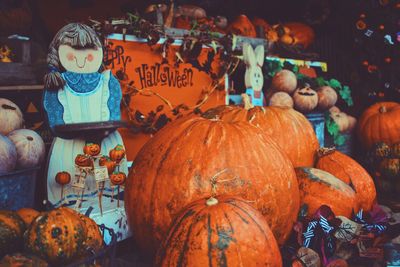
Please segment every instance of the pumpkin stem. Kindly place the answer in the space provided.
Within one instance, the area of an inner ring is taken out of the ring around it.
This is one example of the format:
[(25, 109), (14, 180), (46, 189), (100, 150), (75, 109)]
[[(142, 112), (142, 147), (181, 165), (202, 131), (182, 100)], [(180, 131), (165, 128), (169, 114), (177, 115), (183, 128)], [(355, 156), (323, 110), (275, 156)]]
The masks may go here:
[(332, 147), (322, 147), (317, 150), (318, 158), (321, 158), (330, 154), (331, 154), (336, 151), (336, 147), (334, 146)]
[(247, 94), (241, 94), (242, 100), (244, 104), (244, 108), (247, 110), (248, 110), (254, 107), (255, 106), (251, 103), (250, 98)]
[(206, 205), (208, 206), (212, 206), (218, 204), (218, 200), (216, 198), (212, 197), (211, 196), (208, 200), (207, 198)]
[(217, 183), (220, 181), (217, 181), (217, 178), (223, 173), (228, 171), (230, 170), (226, 168), (220, 171), (213, 175), (215, 176), (211, 177), (210, 181), (211, 185), (212, 196), (215, 196), (217, 193)]
[(379, 109), (380, 114), (381, 113), (383, 113), (387, 112), (387, 108), (385, 106), (381, 106)]
[(2, 107), (3, 109), (16, 110), (16, 108), (12, 106), (5, 104), (3, 104)]

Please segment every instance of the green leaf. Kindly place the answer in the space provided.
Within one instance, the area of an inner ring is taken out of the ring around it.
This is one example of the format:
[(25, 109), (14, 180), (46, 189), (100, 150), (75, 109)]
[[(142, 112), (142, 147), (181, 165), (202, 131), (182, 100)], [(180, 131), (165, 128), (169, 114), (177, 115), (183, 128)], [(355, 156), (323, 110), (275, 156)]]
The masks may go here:
[(339, 134), (335, 136), (334, 139), (334, 144), (340, 146), (344, 144), (345, 144), (346, 140), (346, 139), (343, 135)]
[(347, 86), (342, 86), (338, 91), (338, 92), (341, 97), (346, 103), (348, 106), (352, 106), (353, 105), (353, 101), (351, 95), (351, 91), (349, 87)]
[(325, 81), (326, 80), (322, 77), (317, 77), (315, 80), (318, 86), (321, 87), (329, 84), (327, 83), (329, 82)]
[(299, 73), (296, 74), (297, 79), (301, 81), (302, 80), (304, 80), (307, 76), (303, 74)]
[(299, 67), (296, 65), (294, 65), (292, 69), (292, 71), (296, 74), (300, 73), (299, 72)]
[(330, 85), (331, 87), (337, 89), (335, 88), (340, 88), (341, 86), (341, 84), (338, 80), (334, 79), (330, 79), (329, 83), (329, 87)]

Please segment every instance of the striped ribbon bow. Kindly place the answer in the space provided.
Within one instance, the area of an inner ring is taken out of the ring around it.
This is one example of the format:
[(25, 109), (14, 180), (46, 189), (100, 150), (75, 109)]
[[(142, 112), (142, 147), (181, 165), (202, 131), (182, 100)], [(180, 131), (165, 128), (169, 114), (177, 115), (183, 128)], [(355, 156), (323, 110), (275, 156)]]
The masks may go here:
[[(363, 214), (363, 210), (361, 209), (355, 216), (354, 220), (356, 223), (360, 223), (362, 225), (363, 229), (371, 233), (377, 234), (379, 235), (383, 233), (387, 230), (387, 226), (386, 222), (383, 221), (379, 222), (368, 223), (364, 218)], [(373, 221), (374, 221), (373, 217), (372, 220)]]

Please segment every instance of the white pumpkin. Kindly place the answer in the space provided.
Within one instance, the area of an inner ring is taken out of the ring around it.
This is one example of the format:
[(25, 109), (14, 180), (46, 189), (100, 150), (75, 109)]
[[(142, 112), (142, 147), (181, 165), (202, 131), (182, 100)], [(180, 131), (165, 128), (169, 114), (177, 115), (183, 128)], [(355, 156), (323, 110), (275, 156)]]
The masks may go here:
[(15, 146), (11, 140), (5, 136), (0, 134), (0, 173), (6, 173), (11, 171), (15, 168), (17, 161), (17, 151)]
[(273, 90), (278, 91), (282, 91), (291, 94), (296, 90), (297, 86), (297, 77), (292, 71), (284, 69), (275, 74), (272, 80), (271, 87)]
[(269, 101), (269, 105), (271, 106), (275, 106), (288, 107), (293, 108), (294, 104), (292, 97), (288, 94), (288, 93), (280, 91), (282, 92), (277, 92), (272, 95)]
[(22, 128), (24, 122), (22, 113), (18, 106), (16, 104), (9, 100), (4, 98), (0, 98), (0, 134), (7, 135), (12, 131), (18, 129)]
[(18, 159), (17, 160), (17, 168), (28, 168), (32, 167), (37, 166), (43, 161), (45, 153), (45, 145), (41, 137), (34, 131), (26, 129), (21, 129), (11, 132), (8, 136), (15, 145), (17, 152)]

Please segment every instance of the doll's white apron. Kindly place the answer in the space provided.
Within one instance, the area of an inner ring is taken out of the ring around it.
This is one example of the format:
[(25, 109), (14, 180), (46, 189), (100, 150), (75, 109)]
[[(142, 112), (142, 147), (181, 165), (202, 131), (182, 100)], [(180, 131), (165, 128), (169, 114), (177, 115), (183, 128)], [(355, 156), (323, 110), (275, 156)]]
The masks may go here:
[[(97, 86), (94, 90), (88, 93), (78, 93), (74, 91), (67, 85), (63, 89), (58, 91), (58, 98), (64, 109), (63, 118), (65, 124), (89, 122), (109, 121), (110, 113), (107, 103), (109, 98), (109, 91), (108, 87), (110, 76), (110, 70), (103, 73)], [(48, 199), (53, 205), (57, 207), (76, 200), (80, 197), (70, 184), (64, 186), (63, 199), (61, 199), (61, 185), (56, 183), (55, 178), (57, 172), (66, 171), (71, 174), (71, 182), (74, 178), (75, 170), (75, 157), (79, 154), (83, 154), (83, 148), (85, 144), (85, 140), (79, 139), (71, 139), (69, 140), (56, 137), (53, 143), (50, 160), (48, 167), (48, 177), (47, 181)], [(80, 212), (85, 213), (91, 206), (93, 209), (89, 216), (99, 224), (104, 224), (115, 231), (119, 237), (118, 239), (124, 239), (129, 235), (123, 200), (120, 200), (120, 207), (117, 209), (117, 199), (111, 202), (112, 188), (108, 178), (106, 181), (102, 198), (102, 204), (103, 216), (100, 212), (98, 193), (95, 181), (93, 176), (86, 177), (86, 187), (83, 196), (83, 200)], [(103, 140), (101, 146), (101, 154), (108, 155), (109, 151), (119, 144), (123, 145), (123, 141), (119, 133), (116, 130)], [(128, 174), (126, 159), (121, 162), (120, 171)], [(114, 197), (117, 193), (117, 187), (113, 187), (113, 191)], [(69, 207), (74, 208), (75, 204)]]

